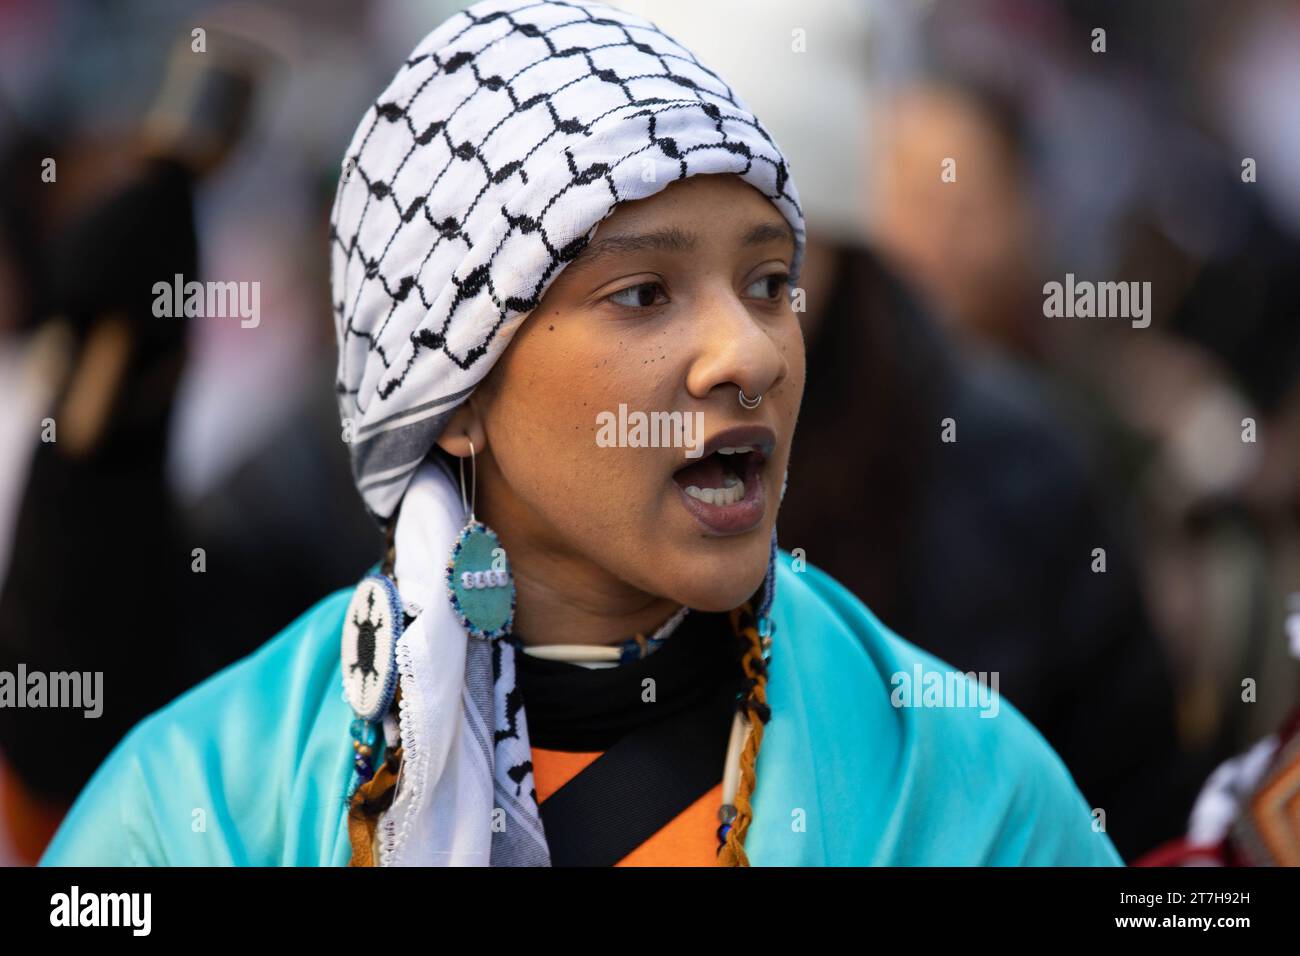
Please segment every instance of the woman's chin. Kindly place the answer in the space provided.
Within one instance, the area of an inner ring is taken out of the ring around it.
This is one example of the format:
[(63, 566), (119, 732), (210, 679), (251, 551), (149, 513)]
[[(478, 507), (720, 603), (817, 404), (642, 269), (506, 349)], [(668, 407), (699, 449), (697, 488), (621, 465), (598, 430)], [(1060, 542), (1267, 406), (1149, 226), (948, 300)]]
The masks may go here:
[(684, 574), (669, 592), (675, 601), (693, 609), (705, 612), (723, 612), (732, 610), (751, 598), (762, 584), (768, 567), (768, 557), (766, 549), (758, 560), (746, 555), (743, 559), (739, 557), (720, 566), (714, 561), (704, 562), (694, 570)]

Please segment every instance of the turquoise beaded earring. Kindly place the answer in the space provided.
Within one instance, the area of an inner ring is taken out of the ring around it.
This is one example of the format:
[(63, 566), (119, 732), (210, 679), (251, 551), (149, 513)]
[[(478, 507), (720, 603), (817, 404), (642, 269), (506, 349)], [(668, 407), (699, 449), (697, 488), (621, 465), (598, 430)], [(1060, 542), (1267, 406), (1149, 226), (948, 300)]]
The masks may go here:
[(476, 458), (474, 446), (470, 440), (471, 462), (471, 490), (467, 500), (464, 477), (464, 458), (460, 458), (460, 490), (467, 523), (460, 533), (450, 555), (447, 570), (447, 586), (451, 604), (461, 623), (472, 636), (491, 640), (508, 634), (512, 628), (515, 608), (515, 587), (507, 556), (495, 532), (476, 519)]

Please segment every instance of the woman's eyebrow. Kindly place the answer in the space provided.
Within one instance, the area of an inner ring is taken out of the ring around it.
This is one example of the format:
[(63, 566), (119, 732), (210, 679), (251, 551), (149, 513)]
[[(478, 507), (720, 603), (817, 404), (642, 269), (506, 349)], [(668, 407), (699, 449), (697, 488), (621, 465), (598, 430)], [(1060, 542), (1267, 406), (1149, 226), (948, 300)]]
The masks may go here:
[(785, 220), (780, 221), (767, 221), (754, 226), (747, 231), (742, 239), (741, 244), (746, 247), (784, 241), (794, 245), (795, 238), (792, 230)]
[(647, 251), (670, 251), (675, 252), (692, 251), (696, 246), (697, 236), (676, 227), (669, 227), (642, 234), (618, 235), (596, 240), (588, 244), (574, 261), (569, 265), (570, 270), (582, 266), (590, 266), (604, 258), (624, 254)]
[[(645, 233), (612, 236), (590, 242), (571, 263), (569, 269), (593, 265), (601, 259), (624, 254), (648, 251), (690, 252), (696, 248), (699, 239), (696, 235), (676, 227), (670, 227)], [(766, 221), (750, 227), (742, 236), (741, 246), (748, 247), (779, 241), (794, 243), (793, 232), (785, 221)]]

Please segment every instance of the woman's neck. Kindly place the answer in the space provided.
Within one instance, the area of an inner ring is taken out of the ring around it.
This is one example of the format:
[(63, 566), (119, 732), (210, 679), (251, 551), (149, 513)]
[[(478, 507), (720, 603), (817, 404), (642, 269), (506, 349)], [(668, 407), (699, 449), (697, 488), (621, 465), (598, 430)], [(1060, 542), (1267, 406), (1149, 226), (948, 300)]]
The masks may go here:
[(513, 632), (528, 646), (555, 644), (614, 645), (637, 633), (649, 636), (680, 609), (681, 605), (628, 584), (585, 554), (580, 553), (520, 501), (506, 485), (491, 453), (484, 453), (479, 460), (481, 518), (498, 533), (507, 554), (516, 589), (516, 605)]
[(604, 645), (616, 644), (637, 633), (649, 636), (680, 609), (680, 605), (625, 586), (600, 587), (584, 581), (581, 572), (567, 574), (554, 563), (548, 565), (546, 575), (536, 575), (512, 560), (516, 590), (516, 609), (514, 631), (527, 646), (555, 644)]

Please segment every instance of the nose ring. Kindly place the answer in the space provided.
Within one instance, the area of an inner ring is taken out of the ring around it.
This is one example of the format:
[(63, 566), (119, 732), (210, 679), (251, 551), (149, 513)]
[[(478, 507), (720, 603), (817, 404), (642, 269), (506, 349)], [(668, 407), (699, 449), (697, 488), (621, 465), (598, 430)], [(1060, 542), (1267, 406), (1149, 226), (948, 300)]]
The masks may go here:
[(751, 399), (746, 396), (742, 388), (738, 386), (738, 396), (739, 402), (743, 408), (750, 410), (755, 409), (761, 404), (763, 397), (761, 393), (756, 397)]

